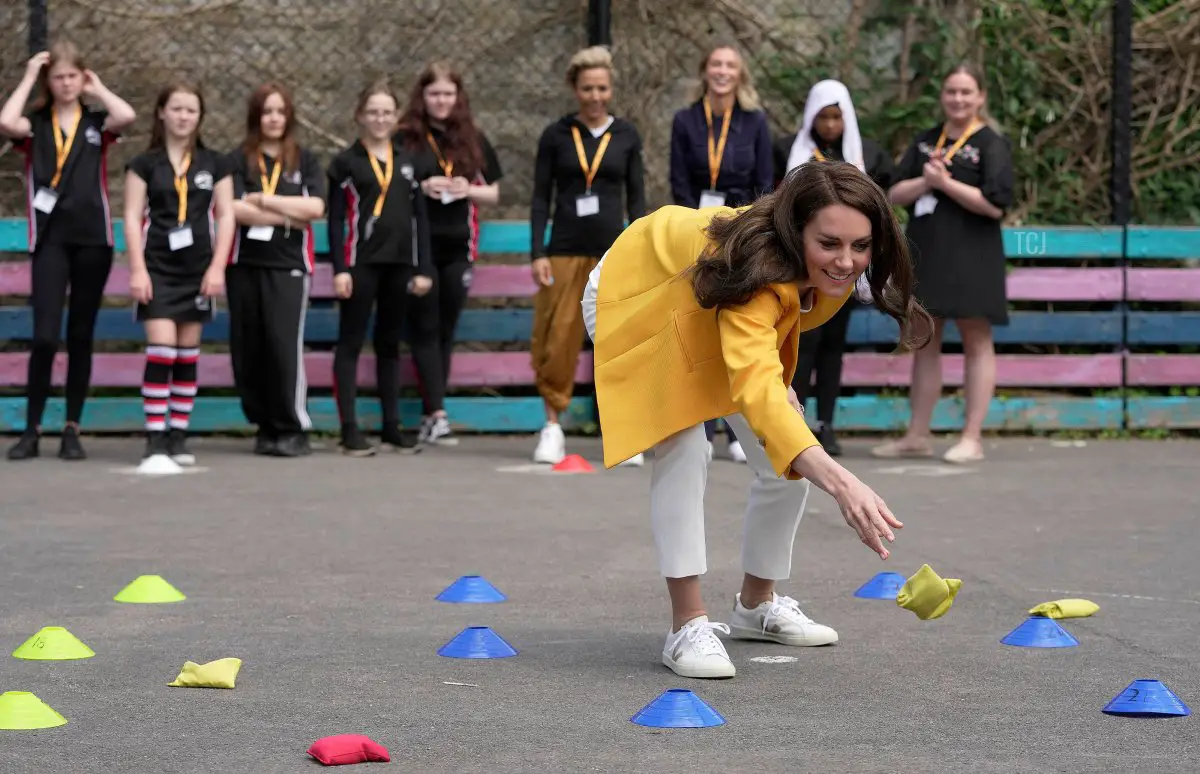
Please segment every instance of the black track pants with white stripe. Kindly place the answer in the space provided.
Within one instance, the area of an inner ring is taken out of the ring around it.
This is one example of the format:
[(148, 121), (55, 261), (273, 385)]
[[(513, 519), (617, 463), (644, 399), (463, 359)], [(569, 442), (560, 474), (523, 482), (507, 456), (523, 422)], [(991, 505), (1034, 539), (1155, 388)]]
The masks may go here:
[(230, 348), (235, 380), (245, 416), (251, 424), (257, 425), (260, 433), (272, 437), (309, 431), (312, 426), (307, 409), (307, 382), (303, 356), (304, 346), (304, 325), (310, 285), (310, 275), (299, 270), (274, 269), (234, 264), (226, 271), (226, 287), (230, 318)]

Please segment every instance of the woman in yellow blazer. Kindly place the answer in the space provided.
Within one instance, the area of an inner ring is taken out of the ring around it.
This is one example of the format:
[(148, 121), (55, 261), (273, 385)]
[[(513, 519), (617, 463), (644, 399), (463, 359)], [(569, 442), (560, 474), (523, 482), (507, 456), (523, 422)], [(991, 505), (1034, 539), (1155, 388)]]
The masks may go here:
[[(894, 529), (903, 526), (874, 492), (825, 453), (807, 425), (790, 383), (796, 366), (799, 334), (829, 321), (851, 294), (860, 275), (866, 272), (876, 306), (900, 322), (902, 349), (918, 347), (927, 339), (933, 322), (912, 296), (913, 271), (905, 239), (882, 190), (852, 164), (833, 162), (798, 166), (775, 191), (742, 208), (693, 209), (670, 205), (632, 223), (590, 275), (582, 301), (585, 325), (594, 343), (596, 392), (607, 468), (650, 449), (654, 450), (650, 504), (652, 529), (672, 604), (673, 624), (663, 649), (662, 662), (682, 677), (732, 677), (736, 671), (714, 629), (739, 637), (803, 646), (835, 643), (837, 632), (806, 617), (793, 599), (775, 594), (775, 581), (789, 577), (793, 543), (811, 481), (834, 498), (861, 541), (886, 560)], [(742, 590), (736, 597), (730, 625), (707, 620), (698, 577), (706, 571), (703, 502), (707, 471), (707, 447), (703, 422), (722, 416), (738, 437), (754, 472), (745, 519)]]

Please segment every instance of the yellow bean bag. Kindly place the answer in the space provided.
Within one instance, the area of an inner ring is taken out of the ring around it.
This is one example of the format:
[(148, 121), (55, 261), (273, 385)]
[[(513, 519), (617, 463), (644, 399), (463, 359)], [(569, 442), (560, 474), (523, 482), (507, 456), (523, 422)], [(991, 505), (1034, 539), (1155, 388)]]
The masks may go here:
[(929, 620), (939, 618), (949, 610), (962, 584), (961, 579), (943, 579), (925, 563), (915, 574), (908, 579), (897, 595), (896, 602), (899, 607), (912, 611), (922, 620)]
[(1091, 616), (1099, 610), (1099, 606), (1093, 602), (1083, 599), (1069, 598), (1043, 603), (1029, 610), (1029, 614), (1057, 619), (1083, 617)]
[(237, 658), (224, 658), (201, 665), (187, 660), (177, 678), (167, 685), (171, 687), (196, 687), (233, 689), (242, 661)]

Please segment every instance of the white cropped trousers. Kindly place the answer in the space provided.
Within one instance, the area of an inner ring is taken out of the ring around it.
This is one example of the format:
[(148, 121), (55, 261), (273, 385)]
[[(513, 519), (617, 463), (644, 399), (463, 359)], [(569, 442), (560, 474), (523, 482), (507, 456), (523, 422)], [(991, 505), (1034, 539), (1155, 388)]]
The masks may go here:
[[(651, 526), (657, 550), (661, 574), (669, 579), (705, 574), (707, 570), (704, 506), (708, 467), (708, 442), (701, 422), (660, 442), (653, 449), (650, 501)], [(735, 413), (723, 418), (745, 450), (748, 466), (754, 475), (744, 516), (742, 565), (744, 572), (762, 579), (782, 580), (789, 578), (795, 536), (806, 505), (810, 485), (808, 481), (791, 481), (776, 476), (762, 447), (742, 415)], [(590, 275), (581, 301), (584, 321), (589, 337), (595, 337), (596, 295), (603, 258)]]

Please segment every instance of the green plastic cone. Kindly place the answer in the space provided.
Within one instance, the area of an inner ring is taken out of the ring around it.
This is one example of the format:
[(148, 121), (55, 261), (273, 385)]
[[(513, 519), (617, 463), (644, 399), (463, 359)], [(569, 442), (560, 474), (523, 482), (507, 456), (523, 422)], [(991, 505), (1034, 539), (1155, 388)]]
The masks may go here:
[(95, 652), (65, 628), (58, 626), (46, 626), (39, 631), (13, 652), (12, 657), (31, 660), (68, 660), (92, 658)]
[(123, 589), (114, 598), (114, 602), (148, 604), (155, 603), (171, 603), (186, 600), (186, 596), (160, 576), (156, 575), (144, 575), (137, 578)]
[(0, 730), (28, 730), (56, 727), (67, 724), (68, 720), (29, 691), (8, 691), (0, 695)]

